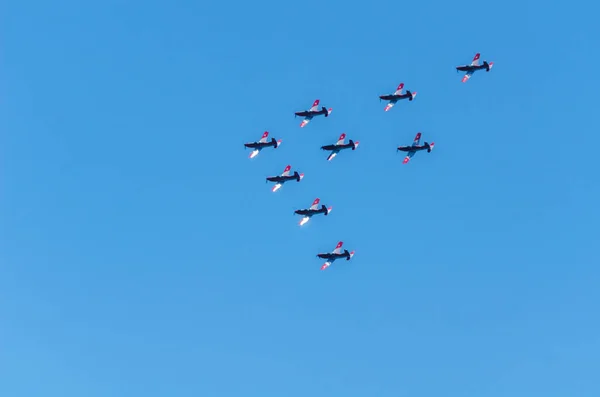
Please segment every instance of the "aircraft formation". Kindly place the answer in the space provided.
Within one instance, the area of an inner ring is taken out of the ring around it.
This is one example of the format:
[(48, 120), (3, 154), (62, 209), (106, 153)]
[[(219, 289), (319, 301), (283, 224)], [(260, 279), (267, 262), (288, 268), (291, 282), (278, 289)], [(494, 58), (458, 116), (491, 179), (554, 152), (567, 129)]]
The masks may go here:
[[(287, 165), (281, 174), (266, 177), (266, 182), (274, 183), (271, 191), (275, 192), (282, 188), (285, 183), (291, 181), (300, 182), (305, 175), (297, 170), (292, 171), (291, 165)], [(319, 108), (320, 100), (316, 99), (308, 110), (299, 111), (295, 112), (295, 117), (303, 117), (299, 128), (304, 128), (317, 116), (329, 117), (334, 109), (323, 106)], [(406, 165), (417, 152), (425, 150), (430, 153), (436, 143), (424, 141), (421, 146), (421, 132), (417, 132), (411, 145), (398, 146), (396, 150), (407, 153), (402, 162)], [(294, 214), (302, 216), (299, 225), (303, 226), (314, 216), (319, 215), (328, 216), (331, 212), (333, 207), (320, 204), (320, 198), (316, 198), (309, 208), (295, 210)], [(466, 72), (461, 81), (465, 84), (475, 72), (482, 70), (489, 72), (495, 63), (484, 61), (480, 64), (480, 53), (476, 53), (470, 64), (456, 66), (456, 72)], [(339, 241), (332, 252), (316, 254), (318, 258), (326, 260), (320, 270), (326, 269), (339, 259), (351, 260), (356, 251), (342, 250), (344, 242)], [(281, 144), (283, 140), (272, 137), (269, 141), (269, 132), (265, 131), (259, 141), (244, 144), (245, 148), (253, 149), (249, 156), (250, 160), (254, 158), (265, 148), (277, 149)], [(418, 92), (408, 90), (404, 93), (404, 83), (400, 83), (394, 93), (379, 96), (380, 100), (389, 101), (384, 108), (385, 112), (389, 111), (399, 101), (405, 99), (413, 102)], [(356, 150), (360, 142), (350, 139), (345, 144), (346, 134), (342, 133), (335, 143), (322, 146), (322, 150), (329, 152), (327, 161), (331, 161), (342, 151), (347, 149)]]

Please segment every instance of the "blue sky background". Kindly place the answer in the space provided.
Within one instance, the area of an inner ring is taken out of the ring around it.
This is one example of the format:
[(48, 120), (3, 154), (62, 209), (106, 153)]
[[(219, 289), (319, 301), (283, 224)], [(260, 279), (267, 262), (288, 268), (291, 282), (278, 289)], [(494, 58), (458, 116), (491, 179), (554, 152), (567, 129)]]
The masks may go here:
[[(599, 221), (597, 78), (598, 50), (597, 5), (571, 2), (359, 2), (353, 1), (289, 2), (105, 1), (101, 2), (20, 0), (4, 3), (2, 25), (0, 184), (0, 395), (9, 397), (204, 396), (362, 396), (597, 397), (600, 347)], [(357, 252), (352, 262), (340, 261), (323, 273), (316, 253), (332, 250), (339, 239)], [(479, 72), (465, 85), (453, 67), (469, 62), (477, 51), (496, 64), (491, 73)], [(302, 230), (292, 211), (309, 206), (315, 196), (335, 209), (328, 218), (316, 217)], [(342, 131), (362, 143), (356, 152), (343, 152), (330, 164), (319, 146), (334, 142)], [(263, 178), (280, 173), (287, 163), (306, 175), (301, 184), (290, 183), (274, 195)], [(437, 146), (432, 153), (419, 152), (407, 166), (394, 148), (411, 142), (416, 132)], [(302, 130), (292, 112), (309, 108), (315, 98), (335, 110), (329, 119), (319, 117)], [(278, 150), (265, 150), (252, 162), (242, 143), (257, 140), (265, 129), (284, 142)], [(403, 101), (386, 114), (377, 95), (392, 92), (400, 82), (419, 94), (414, 102)]]

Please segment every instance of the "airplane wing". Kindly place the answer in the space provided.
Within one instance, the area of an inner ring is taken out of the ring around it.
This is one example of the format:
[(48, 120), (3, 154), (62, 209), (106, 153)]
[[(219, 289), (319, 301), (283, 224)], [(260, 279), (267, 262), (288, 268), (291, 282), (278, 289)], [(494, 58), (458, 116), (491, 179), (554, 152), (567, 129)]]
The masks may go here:
[(320, 199), (318, 198), (316, 198), (313, 202), (310, 208), (311, 210), (315, 210), (318, 209), (318, 204), (320, 203)]
[(466, 83), (471, 77), (474, 74), (472, 73), (474, 72), (470, 71), (466, 73), (463, 77), (461, 81), (463, 82), (461, 83)]
[(395, 92), (394, 91), (394, 95), (401, 95), (403, 90), (404, 84), (405, 83), (400, 83)]
[(262, 136), (260, 140), (258, 141), (261, 143), (265, 143), (267, 140), (267, 138), (269, 134), (267, 131), (265, 131)]
[(343, 241), (339, 241), (332, 253), (336, 254), (340, 254), (342, 251)]
[(384, 111), (388, 112), (386, 111), (388, 111), (395, 105), (397, 101), (396, 100), (392, 100), (385, 106)]
[(332, 159), (336, 157), (339, 151), (337, 150), (333, 151), (332, 151), (327, 158), (327, 161), (331, 161)]
[(476, 53), (476, 54), (473, 59), (471, 63), (471, 66), (479, 66), (480, 53)]
[(258, 148), (256, 149), (255, 149), (250, 153), (249, 158), (251, 159), (255, 157), (260, 153), (260, 149)]
[(344, 143), (344, 142), (346, 135), (345, 133), (342, 133), (339, 138), (337, 142), (336, 141), (336, 145), (343, 145)]
[(420, 144), (421, 134), (421, 132), (418, 132), (415, 137), (413, 142), (412, 146), (416, 146)]
[[(318, 199), (317, 197), (313, 202), (310, 208), (312, 210), (316, 210), (320, 201), (319, 197)], [(300, 220), (299, 225), (300, 226), (302, 226), (308, 222), (311, 218), (310, 216), (305, 216)]]
[[(314, 115), (307, 115), (303, 120), (300, 125), (301, 128), (305, 127), (312, 119)], [(309, 112), (314, 112), (318, 111), (318, 106), (321, 100), (317, 99), (313, 102), (313, 104), (309, 110)], [(329, 115), (333, 109), (329, 109), (328, 111)]]
[[(324, 270), (328, 268), (332, 264), (335, 259), (329, 259), (321, 266), (321, 270)], [(341, 240), (337, 245), (335, 250), (332, 252), (335, 254), (340, 254), (343, 243)], [(354, 254), (354, 250), (350, 255), (351, 255), (351, 258)]]
[(416, 152), (414, 151), (409, 151), (403, 161), (403, 164), (405, 164), (409, 162), (411, 158), (415, 155)]
[[(256, 148), (250, 153), (249, 158), (252, 159), (257, 156), (260, 152), (261, 149), (260, 148)], [(262, 136), (260, 140), (257, 142), (261, 143), (265, 143), (269, 134), (267, 131), (265, 131)]]
[(303, 120), (300, 125), (301, 128), (305, 127), (311, 120), (312, 118), (312, 116), (306, 116)]
[(287, 165), (284, 170), (282, 174), (280, 175), (283, 176), (288, 176), (289, 174), (291, 169), (291, 165)]

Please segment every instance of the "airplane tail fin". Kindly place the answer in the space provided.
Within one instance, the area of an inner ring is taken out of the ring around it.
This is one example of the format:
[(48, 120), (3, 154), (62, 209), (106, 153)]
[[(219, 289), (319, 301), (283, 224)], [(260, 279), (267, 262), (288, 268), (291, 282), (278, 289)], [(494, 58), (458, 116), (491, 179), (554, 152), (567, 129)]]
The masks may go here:
[(352, 150), (356, 150), (354, 149), (356, 148), (353, 140), (351, 138), (349, 141), (349, 145), (352, 146)]
[(300, 180), (300, 176), (298, 172), (296, 171), (294, 171), (294, 176), (299, 183)]
[(409, 101), (412, 101), (414, 97), (412, 92), (409, 89), (408, 91), (407, 89), (406, 94), (409, 95)]
[(347, 254), (346, 259), (347, 260), (349, 261), (351, 257), (349, 252), (346, 248), (344, 251), (344, 253), (346, 256)]
[(495, 63), (491, 62), (488, 64), (487, 72), (489, 72), (492, 68), (494, 64)]
[(322, 111), (326, 112), (324, 113), (325, 117), (328, 117), (329, 113), (326, 107), (323, 106), (322, 109)]
[(417, 94), (416, 90), (414, 93), (413, 91), (410, 99), (410, 100), (414, 99), (417, 95)]
[(328, 108), (330, 109), (327, 109), (327, 112), (325, 116), (328, 117), (331, 113), (332, 112), (332, 108)]
[(281, 145), (282, 141), (281, 139), (277, 141), (276, 140), (274, 148), (276, 149), (277, 148)]
[(324, 215), (327, 216), (328, 214), (328, 210), (326, 206), (324, 205), (323, 204), (321, 208), (324, 212)]
[(428, 153), (430, 153), (434, 147), (435, 143), (433, 142), (429, 144), (429, 148), (427, 150)]

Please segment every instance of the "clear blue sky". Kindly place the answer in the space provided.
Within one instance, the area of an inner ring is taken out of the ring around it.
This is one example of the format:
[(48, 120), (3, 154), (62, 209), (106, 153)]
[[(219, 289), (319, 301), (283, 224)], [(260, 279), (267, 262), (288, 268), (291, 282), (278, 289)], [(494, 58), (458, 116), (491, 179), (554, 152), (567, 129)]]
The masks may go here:
[[(0, 394), (4, 397), (322, 396), (437, 397), (597, 397), (600, 393), (599, 237), (598, 122), (598, 6), (561, 2), (462, 2), (252, 1), (66, 1), (17, 0), (4, 3), (2, 30), (0, 178)], [(322, 273), (316, 253), (332, 250), (339, 239), (357, 252), (352, 262), (339, 261)], [(292, 211), (308, 206), (316, 196), (335, 208), (330, 217), (316, 217), (303, 229)], [(274, 195), (263, 178), (281, 172), (287, 163), (306, 175), (301, 184), (291, 183)], [(334, 142), (342, 131), (362, 143), (356, 152), (343, 152), (330, 164), (319, 146)], [(292, 112), (308, 108), (316, 97), (335, 110), (329, 119), (318, 117), (303, 130)], [(465, 85), (453, 67), (470, 62), (476, 52), (496, 64), (490, 73), (479, 72)], [(419, 152), (407, 166), (395, 146), (409, 144), (417, 131), (437, 146), (432, 153)], [(377, 95), (392, 92), (400, 82), (419, 94), (414, 102), (403, 101), (386, 114)], [(250, 161), (242, 143), (259, 139), (265, 129), (284, 143)]]

